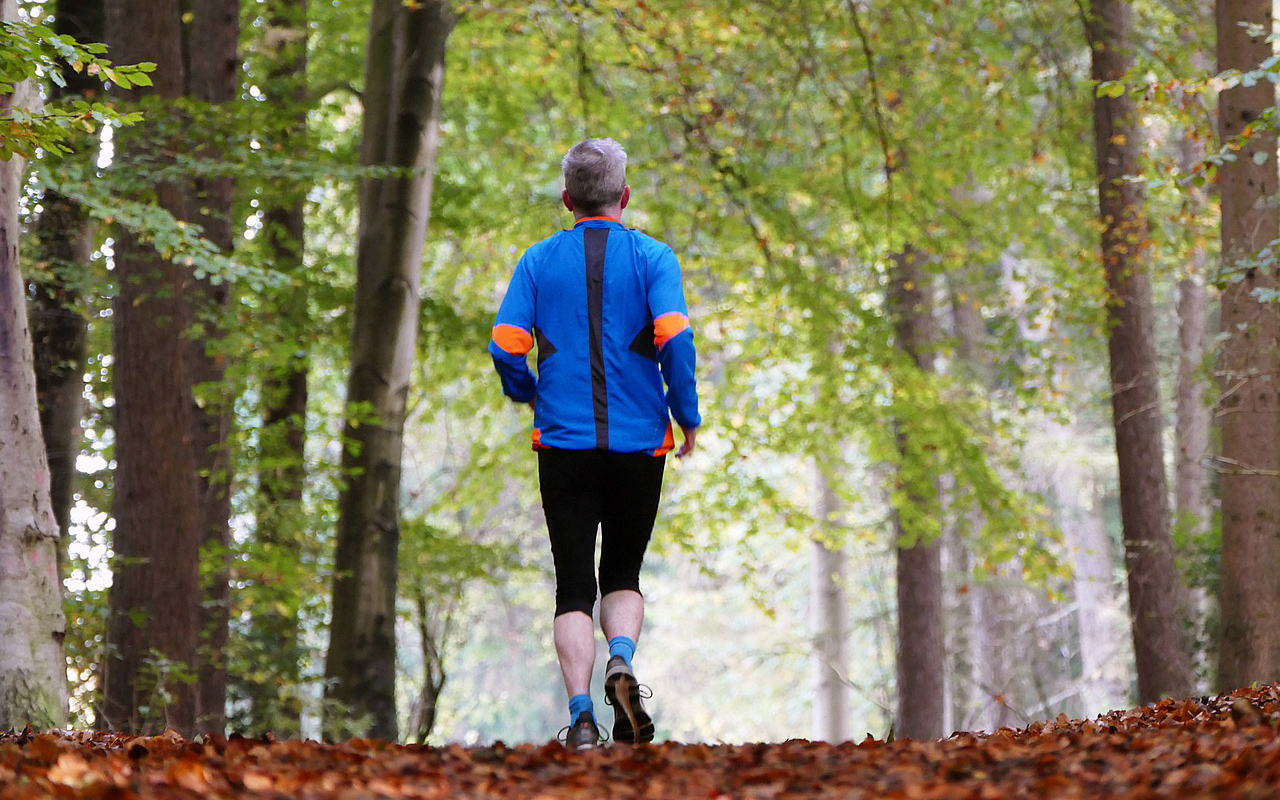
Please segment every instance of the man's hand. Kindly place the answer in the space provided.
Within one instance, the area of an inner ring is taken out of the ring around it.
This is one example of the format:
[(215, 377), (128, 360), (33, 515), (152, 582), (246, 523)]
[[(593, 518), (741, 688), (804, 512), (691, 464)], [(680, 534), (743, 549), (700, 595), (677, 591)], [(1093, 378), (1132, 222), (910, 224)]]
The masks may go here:
[(680, 426), (684, 436), (684, 441), (676, 454), (676, 458), (683, 458), (692, 453), (696, 445), (696, 427)]

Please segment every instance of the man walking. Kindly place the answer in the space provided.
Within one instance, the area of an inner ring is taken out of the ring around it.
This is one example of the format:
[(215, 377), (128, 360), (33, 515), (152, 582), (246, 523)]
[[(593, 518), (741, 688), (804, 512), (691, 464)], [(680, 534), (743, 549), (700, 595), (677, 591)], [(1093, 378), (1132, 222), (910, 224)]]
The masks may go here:
[[(700, 419), (695, 376), (695, 351), (677, 259), (669, 246), (622, 224), (621, 218), (630, 198), (624, 149), (610, 138), (587, 139), (573, 147), (562, 161), (565, 186), (562, 198), (576, 223), (531, 246), (520, 259), (497, 317), (489, 347), (506, 396), (534, 407), (533, 447), (538, 453), (540, 489), (556, 574), (554, 640), (568, 698), (570, 722), (565, 745), (571, 750), (593, 749), (600, 740), (590, 690), (595, 654), (593, 613), (597, 592), (594, 562), (597, 527), (601, 537), (599, 572), (600, 624), (611, 654), (605, 672), (605, 702), (614, 708), (614, 741), (644, 743), (654, 739), (654, 723), (644, 707), (632, 663), (643, 620), (644, 603), (638, 577), (657, 512), (666, 454), (675, 447), (671, 418), (680, 425), (684, 438), (676, 457), (692, 453)], [(528, 369), (526, 355), (537, 342), (538, 377)]]

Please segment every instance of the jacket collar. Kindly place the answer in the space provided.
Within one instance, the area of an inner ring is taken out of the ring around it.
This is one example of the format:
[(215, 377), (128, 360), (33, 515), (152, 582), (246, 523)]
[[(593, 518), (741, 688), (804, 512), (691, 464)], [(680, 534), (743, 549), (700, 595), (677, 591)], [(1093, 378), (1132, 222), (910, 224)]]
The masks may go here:
[(595, 223), (590, 227), (598, 227), (600, 223), (611, 223), (623, 225), (622, 221), (618, 218), (606, 216), (592, 216), (581, 218), (575, 221), (574, 226), (576, 228), (585, 223)]

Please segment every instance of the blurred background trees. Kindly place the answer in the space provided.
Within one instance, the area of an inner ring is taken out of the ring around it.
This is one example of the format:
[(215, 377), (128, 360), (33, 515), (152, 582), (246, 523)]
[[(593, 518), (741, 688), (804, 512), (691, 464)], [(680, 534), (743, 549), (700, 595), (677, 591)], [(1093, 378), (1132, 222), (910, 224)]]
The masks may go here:
[[(168, 0), (53, 0), (21, 6), (21, 19), (85, 41), (107, 40), (116, 63), (156, 62), (153, 87), (114, 77), (106, 97), (145, 121), (125, 128), (87, 112), (71, 145), (33, 151), (18, 208), (55, 517), (61, 522), (72, 724), (193, 731), (221, 727), (280, 736), (375, 735), (423, 741), (548, 740), (563, 723), (550, 638), (551, 582), (525, 417), (502, 400), (484, 349), (496, 305), (522, 248), (568, 222), (559, 202), (559, 157), (581, 137), (614, 135), (630, 152), (628, 222), (673, 244), (682, 260), (699, 351), (706, 424), (696, 456), (672, 467), (644, 583), (651, 611), (636, 665), (654, 688), (660, 736), (712, 740), (923, 736), (1091, 714), (1163, 696), (1280, 677), (1264, 636), (1274, 604), (1250, 535), (1280, 492), (1274, 460), (1274, 232), (1259, 220), (1276, 185), (1269, 5), (1191, 0), (1032, 4), (807, 0), (762, 3), (593, 0), (376, 4), (274, 0), (186, 7)], [(50, 109), (104, 97), (72, 64), (40, 71)], [(1236, 112), (1212, 116), (1220, 95)]]

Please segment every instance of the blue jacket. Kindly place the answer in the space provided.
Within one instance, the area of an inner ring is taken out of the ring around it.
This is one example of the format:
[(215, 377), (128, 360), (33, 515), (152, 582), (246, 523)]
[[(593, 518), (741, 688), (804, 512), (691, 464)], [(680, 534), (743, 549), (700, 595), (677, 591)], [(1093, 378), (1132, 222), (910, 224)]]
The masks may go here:
[[(700, 425), (695, 374), (695, 351), (678, 261), (668, 246), (612, 218), (590, 217), (531, 246), (520, 259), (496, 319), (489, 347), (506, 396), (518, 402), (534, 402), (533, 448), (598, 449), (661, 455), (674, 447), (671, 416), (682, 426)], [(537, 342), (538, 377), (530, 371), (525, 357)]]

